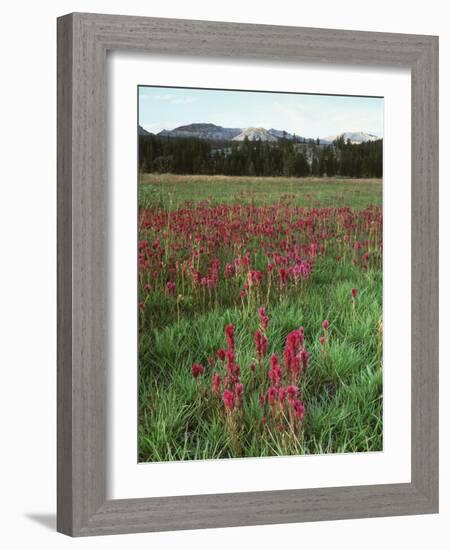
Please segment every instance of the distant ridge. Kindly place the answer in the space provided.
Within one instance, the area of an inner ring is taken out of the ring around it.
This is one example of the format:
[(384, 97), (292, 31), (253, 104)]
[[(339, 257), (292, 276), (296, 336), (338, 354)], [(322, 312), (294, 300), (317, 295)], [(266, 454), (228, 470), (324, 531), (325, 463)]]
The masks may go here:
[(322, 139), (323, 142), (331, 143), (335, 140), (342, 137), (346, 143), (349, 139), (352, 144), (358, 144), (376, 140), (380, 138), (376, 135), (360, 131), (358, 132), (346, 132), (342, 134), (332, 135), (334, 136), (328, 136)]
[(143, 128), (143, 127), (139, 125), (138, 127), (138, 131), (139, 135), (144, 135), (142, 136), (148, 135), (152, 135), (151, 132), (149, 132)]
[[(297, 134), (293, 134), (285, 131), (272, 128), (268, 130), (262, 127), (232, 128), (224, 127), (210, 123), (193, 123), (177, 127), (171, 130), (162, 130), (156, 135), (171, 137), (182, 137), (189, 138), (194, 137), (207, 140), (233, 141), (244, 141), (246, 138), (251, 141), (258, 141), (275, 142), (281, 139), (293, 140), (295, 138), (301, 141), (311, 139), (316, 142), (317, 138), (306, 138)], [(378, 136), (364, 131), (353, 131), (319, 138), (319, 143), (323, 145), (331, 144), (333, 141), (342, 136), (347, 143), (348, 139), (353, 144), (358, 144), (380, 139)], [(139, 134), (144, 135), (151, 134), (139, 125)]]
[(161, 136), (178, 137), (195, 137), (212, 140), (230, 140), (232, 139), (241, 133), (241, 128), (226, 128), (210, 123), (193, 123), (186, 125), (180, 126), (172, 130), (163, 130), (157, 134)]
[[(171, 130), (163, 130), (158, 133), (159, 136), (178, 137), (197, 137), (202, 139), (217, 140), (232, 140), (243, 141), (247, 135), (250, 141), (254, 140), (269, 141), (276, 141), (280, 139), (292, 139), (295, 137), (290, 133), (285, 131), (272, 128), (268, 130), (262, 127), (232, 128), (224, 127), (210, 123), (194, 123), (177, 127)], [(301, 136), (295, 136), (300, 139), (304, 139)]]
[(294, 139), (295, 136), (298, 139), (303, 140), (304, 138), (300, 136), (292, 134), (288, 132), (282, 130), (278, 130), (271, 127), (268, 131), (270, 134), (280, 139), (282, 138), (287, 139)]

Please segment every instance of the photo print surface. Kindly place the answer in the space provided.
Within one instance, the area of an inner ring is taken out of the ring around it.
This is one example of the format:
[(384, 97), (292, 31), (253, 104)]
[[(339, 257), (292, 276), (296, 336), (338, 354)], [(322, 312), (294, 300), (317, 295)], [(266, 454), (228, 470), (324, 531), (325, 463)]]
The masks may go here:
[(383, 447), (382, 288), (383, 98), (292, 93), (138, 86), (138, 327), (139, 381), (138, 462), (152, 462), (382, 451)]

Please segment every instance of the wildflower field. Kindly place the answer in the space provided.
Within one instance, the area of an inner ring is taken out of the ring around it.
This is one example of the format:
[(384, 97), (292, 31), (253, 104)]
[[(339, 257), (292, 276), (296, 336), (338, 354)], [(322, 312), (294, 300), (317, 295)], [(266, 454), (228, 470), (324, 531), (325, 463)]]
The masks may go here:
[(145, 174), (140, 176), (138, 265), (139, 273), (139, 462), (157, 461), (376, 451), (382, 450), (382, 181), (376, 179), (266, 178)]

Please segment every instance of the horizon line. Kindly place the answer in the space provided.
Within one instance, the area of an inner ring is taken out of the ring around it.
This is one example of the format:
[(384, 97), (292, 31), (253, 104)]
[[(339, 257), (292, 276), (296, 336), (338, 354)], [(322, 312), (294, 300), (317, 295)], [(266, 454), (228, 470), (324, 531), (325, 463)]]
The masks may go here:
[(331, 134), (325, 136), (307, 137), (295, 132), (289, 132), (285, 130), (281, 130), (273, 126), (269, 128), (262, 126), (255, 125), (251, 126), (233, 127), (224, 126), (210, 122), (192, 122), (188, 124), (180, 124), (170, 129), (164, 128), (156, 132), (147, 129), (145, 123), (138, 122), (138, 126), (139, 126), (148, 132), (157, 135), (163, 131), (170, 132), (180, 128), (196, 124), (201, 125), (205, 125), (209, 124), (224, 129), (234, 128), (239, 129), (242, 131), (250, 129), (262, 129), (267, 131), (274, 130), (284, 132), (289, 135), (294, 135), (300, 138), (311, 139), (324, 139), (328, 137), (339, 137), (348, 133), (364, 133), (378, 138), (379, 140), (384, 138), (378, 134), (372, 131), (364, 130), (348, 130), (339, 133)]

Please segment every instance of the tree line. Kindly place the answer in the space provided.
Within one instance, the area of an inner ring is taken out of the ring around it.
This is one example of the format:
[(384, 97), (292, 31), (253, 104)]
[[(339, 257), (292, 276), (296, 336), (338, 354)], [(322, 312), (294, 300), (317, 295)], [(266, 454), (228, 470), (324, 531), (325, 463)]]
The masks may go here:
[(382, 177), (382, 139), (359, 144), (352, 144), (341, 137), (329, 145), (323, 145), (312, 140), (308, 142), (296, 140), (281, 139), (276, 142), (245, 140), (241, 142), (234, 141), (217, 143), (198, 138), (179, 138), (151, 135), (139, 135), (139, 167), (141, 171), (163, 173), (250, 176), (279, 176), (296, 177), (313, 176)]

